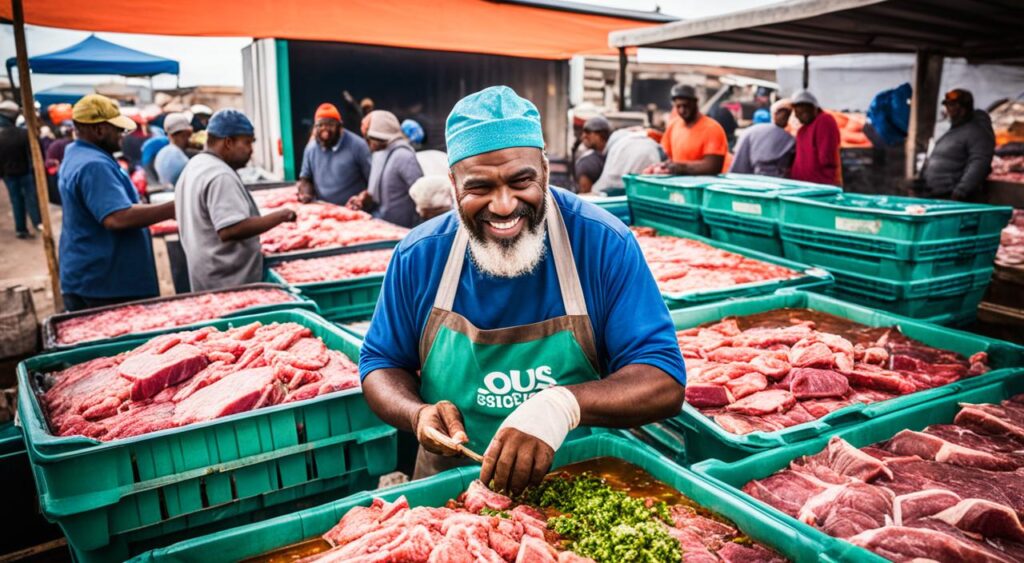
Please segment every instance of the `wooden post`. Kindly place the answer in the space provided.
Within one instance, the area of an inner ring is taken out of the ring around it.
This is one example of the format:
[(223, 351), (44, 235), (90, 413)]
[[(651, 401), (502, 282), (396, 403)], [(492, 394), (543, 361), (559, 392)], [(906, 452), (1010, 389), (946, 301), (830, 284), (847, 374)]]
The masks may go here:
[(802, 84), (802, 88), (806, 90), (809, 88), (809, 55), (804, 54), (803, 59), (803, 65)]
[(619, 95), (618, 106), (619, 111), (626, 111), (626, 91), (627, 73), (628, 59), (625, 47), (619, 47), (619, 78), (618, 91)]
[(48, 267), (54, 304), (54, 313), (63, 312), (63, 302), (60, 290), (59, 270), (53, 237), (50, 214), (46, 175), (39, 139), (39, 124), (34, 105), (31, 78), (26, 47), (24, 14), (22, 0), (11, 0), (12, 4), (15, 36), (15, 41), (22, 106), (28, 132), (33, 172), (43, 227), (43, 247)]
[(916, 162), (917, 155), (926, 151), (935, 127), (940, 83), (942, 75), (944, 58), (940, 55), (918, 51), (915, 60), (909, 125), (905, 146), (905, 177), (912, 180), (917, 174)]

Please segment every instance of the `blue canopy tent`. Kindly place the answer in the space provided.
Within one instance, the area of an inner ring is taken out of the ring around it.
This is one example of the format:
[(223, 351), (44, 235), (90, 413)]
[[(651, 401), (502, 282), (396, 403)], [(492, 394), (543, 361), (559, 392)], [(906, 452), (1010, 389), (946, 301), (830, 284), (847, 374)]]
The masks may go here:
[[(148, 76), (165, 73), (179, 75), (180, 65), (177, 61), (156, 56), (110, 42), (91, 35), (79, 43), (54, 52), (29, 58), (29, 68), (36, 73), (47, 74), (86, 75), (107, 74), (133, 77)], [(6, 61), (8, 77), (12, 76), (12, 69), (18, 64), (13, 56)]]

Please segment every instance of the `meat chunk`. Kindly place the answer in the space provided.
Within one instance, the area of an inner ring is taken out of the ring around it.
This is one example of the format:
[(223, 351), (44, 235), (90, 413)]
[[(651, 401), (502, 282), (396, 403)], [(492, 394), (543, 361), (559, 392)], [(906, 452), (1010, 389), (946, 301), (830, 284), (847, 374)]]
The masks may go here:
[(478, 513), (485, 508), (489, 508), (493, 510), (504, 510), (508, 508), (512, 505), (512, 500), (506, 496), (491, 490), (479, 480), (474, 480), (470, 485), (465, 494), (465, 499), (463, 502), (467, 510), (471, 512)]
[(177, 425), (181, 425), (213, 419), (249, 410), (280, 401), (284, 396), (284, 391), (272, 368), (264, 367), (240, 371), (226, 376), (221, 380), (198, 391), (176, 405), (174, 418)]
[(845, 396), (849, 390), (849, 382), (846, 376), (832, 370), (809, 368), (796, 368), (790, 371), (790, 390), (797, 399), (839, 398)]
[(870, 550), (893, 561), (900, 562), (915, 560), (932, 560), (942, 562), (1007, 562), (1011, 560), (995, 557), (987, 550), (976, 544), (962, 540), (934, 530), (896, 526), (888, 526), (866, 531), (848, 539), (851, 543)]
[(175, 385), (190, 378), (207, 366), (208, 362), (205, 354), (197, 347), (187, 344), (177, 344), (164, 351), (155, 350), (129, 354), (118, 367), (118, 374), (132, 382), (131, 400), (141, 400), (150, 398), (169, 386)]
[(726, 406), (734, 400), (729, 391), (726, 387), (720, 385), (702, 384), (688, 384), (685, 389), (685, 398), (688, 403), (697, 408)]
[(898, 455), (915, 455), (924, 459), (931, 459), (939, 462), (998, 471), (1011, 470), (1021, 466), (1016, 459), (1004, 455), (976, 450), (951, 443), (939, 437), (925, 433), (905, 430), (892, 437), (886, 449)]
[(761, 415), (779, 412), (784, 412), (790, 408), (796, 403), (796, 399), (790, 392), (781, 390), (763, 390), (733, 403), (725, 408), (730, 412), (751, 415)]

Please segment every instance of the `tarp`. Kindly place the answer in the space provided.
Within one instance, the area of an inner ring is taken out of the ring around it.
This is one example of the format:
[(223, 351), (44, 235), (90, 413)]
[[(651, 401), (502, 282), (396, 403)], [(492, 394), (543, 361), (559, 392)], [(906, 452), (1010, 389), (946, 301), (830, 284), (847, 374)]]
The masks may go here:
[(96, 91), (92, 85), (62, 85), (35, 92), (34, 96), (44, 110), (48, 105), (59, 103), (67, 103), (74, 104), (81, 98)]
[[(156, 56), (115, 44), (92, 35), (79, 43), (49, 54), (35, 56), (29, 58), (29, 66), (34, 73), (68, 75), (74, 74), (97, 75), (147, 76), (164, 73), (179, 74), (179, 65), (177, 61)], [(16, 66), (16, 58), (12, 57), (7, 62), (8, 69)], [(72, 2), (71, 6), (79, 4)]]
[[(328, 41), (420, 49), (477, 53), (547, 59), (567, 59), (576, 54), (606, 54), (612, 52), (608, 46), (608, 33), (614, 30), (632, 28), (651, 24), (628, 18), (577, 13), (483, 0), (416, 0), (396, 1), (366, 0), (284, 0), (253, 2), (249, 0), (177, 0), (173, 2), (147, 2), (143, 9), (136, 0), (32, 0), (24, 3), (26, 23), (60, 28), (131, 33), (191, 36), (233, 36)], [(11, 3), (0, 2), (0, 18), (12, 19)]]

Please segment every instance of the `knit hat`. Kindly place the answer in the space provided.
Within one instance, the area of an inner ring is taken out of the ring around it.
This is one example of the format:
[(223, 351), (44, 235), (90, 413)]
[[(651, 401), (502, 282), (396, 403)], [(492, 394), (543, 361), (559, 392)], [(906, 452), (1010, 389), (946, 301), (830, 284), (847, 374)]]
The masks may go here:
[(191, 129), (191, 121), (185, 113), (171, 113), (166, 116), (164, 120), (164, 127), (165, 133), (169, 136), (179, 132), (186, 131)]
[(401, 122), (401, 129), (407, 138), (414, 143), (422, 143), (425, 137), (425, 133), (421, 125), (416, 121), (411, 119), (407, 119)]
[(216, 112), (211, 116), (207, 129), (208, 135), (215, 137), (222, 138), (245, 135), (254, 136), (254, 127), (248, 118), (240, 111), (233, 109), (223, 109)]
[(341, 122), (341, 116), (339, 110), (333, 104), (327, 103), (322, 103), (317, 109), (314, 116), (314, 121), (318, 121), (322, 119), (333, 119)]
[(507, 148), (528, 147), (543, 149), (544, 143), (539, 111), (532, 102), (521, 97), (508, 86), (494, 86), (470, 95), (457, 102), (446, 121), (446, 139), (450, 166), (470, 157)]
[(385, 110), (376, 110), (368, 114), (369, 124), (366, 135), (369, 138), (385, 142), (389, 142), (403, 135), (399, 122), (394, 114)]
[(807, 90), (800, 90), (793, 95), (792, 100), (792, 105), (807, 104), (812, 105), (816, 107), (820, 107), (817, 98)]

